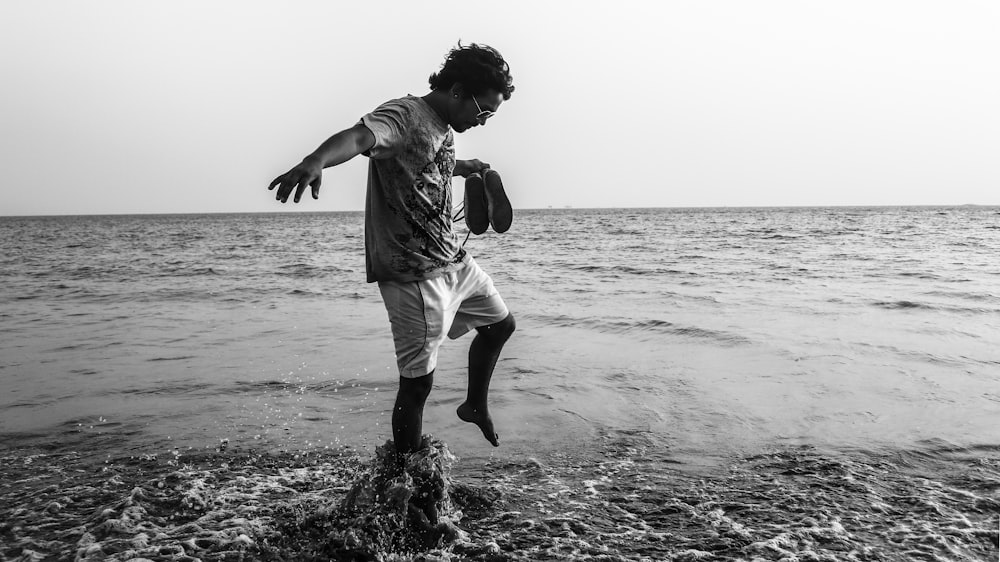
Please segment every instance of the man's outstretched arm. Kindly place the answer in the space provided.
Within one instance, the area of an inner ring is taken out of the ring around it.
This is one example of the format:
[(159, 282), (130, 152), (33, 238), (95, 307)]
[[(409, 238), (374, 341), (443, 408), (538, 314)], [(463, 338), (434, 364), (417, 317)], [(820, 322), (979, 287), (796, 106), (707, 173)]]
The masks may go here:
[(298, 203), (306, 187), (311, 185), (313, 198), (318, 199), (323, 169), (341, 164), (370, 149), (375, 143), (375, 138), (370, 129), (360, 123), (355, 126), (337, 133), (325, 141), (312, 153), (304, 158), (303, 161), (271, 182), (268, 189), (278, 188), (276, 198), (284, 204), (294, 189), (294, 202)]

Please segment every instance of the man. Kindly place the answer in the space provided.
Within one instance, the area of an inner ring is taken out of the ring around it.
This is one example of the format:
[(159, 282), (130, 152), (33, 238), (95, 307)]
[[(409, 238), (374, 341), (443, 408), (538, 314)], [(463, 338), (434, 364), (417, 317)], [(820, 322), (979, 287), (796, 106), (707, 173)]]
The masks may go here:
[[(453, 133), (484, 125), (514, 90), (507, 63), (497, 51), (484, 45), (459, 45), (449, 53), (440, 71), (429, 78), (431, 92), (421, 97), (408, 96), (383, 103), (352, 127), (335, 134), (299, 164), (269, 184), (283, 204), (293, 194), (297, 204), (307, 186), (311, 186), (313, 198), (318, 198), (323, 168), (339, 165), (360, 154), (370, 157), (365, 217), (366, 281), (377, 282), (389, 316), (400, 374), (399, 386), (392, 418), (393, 438), (398, 453), (409, 453), (421, 448), (423, 407), (432, 385), (439, 347), (446, 335), (454, 339), (475, 328), (477, 332), (469, 351), (467, 400), (456, 411), (461, 420), (476, 424), (490, 443), (499, 446), (487, 403), (490, 380), (501, 350), (515, 328), (515, 321), (489, 278), (464, 249), (452, 226), (451, 176), (473, 177), (478, 183), (490, 166), (478, 160), (455, 160)], [(467, 202), (465, 213), (502, 224), (510, 212), (509, 203), (493, 180), (489, 206), (479, 201)]]

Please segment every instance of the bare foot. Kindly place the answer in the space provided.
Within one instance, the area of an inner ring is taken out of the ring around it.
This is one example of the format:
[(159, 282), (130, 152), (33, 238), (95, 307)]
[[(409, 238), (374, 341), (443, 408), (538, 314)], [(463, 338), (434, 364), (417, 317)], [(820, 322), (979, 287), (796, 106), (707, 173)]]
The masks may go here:
[(489, 413), (485, 408), (481, 411), (473, 407), (467, 403), (464, 403), (458, 407), (457, 412), (458, 417), (464, 421), (476, 424), (481, 430), (485, 438), (495, 447), (499, 447), (498, 436), (495, 432), (492, 420)]

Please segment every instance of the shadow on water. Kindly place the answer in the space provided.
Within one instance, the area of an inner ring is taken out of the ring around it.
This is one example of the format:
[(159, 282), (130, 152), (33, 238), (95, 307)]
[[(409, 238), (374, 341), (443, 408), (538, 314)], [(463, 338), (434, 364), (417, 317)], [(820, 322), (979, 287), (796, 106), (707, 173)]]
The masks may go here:
[(267, 454), (220, 445), (214, 452), (158, 458), (152, 454), (88, 463), (77, 454), (13, 454), (0, 458), (0, 560), (70, 559), (85, 560), (380, 560), (979, 560), (996, 559), (1000, 508), (1000, 446), (960, 448), (927, 443), (920, 450), (888, 452), (821, 452), (809, 447), (790, 448), (734, 460), (727, 469), (708, 476), (683, 471), (648, 436), (624, 434), (606, 441), (597, 455), (495, 460), (464, 467), (440, 441), (428, 437), (427, 446), (400, 466), (389, 442), (368, 456), (347, 448), (302, 454)]

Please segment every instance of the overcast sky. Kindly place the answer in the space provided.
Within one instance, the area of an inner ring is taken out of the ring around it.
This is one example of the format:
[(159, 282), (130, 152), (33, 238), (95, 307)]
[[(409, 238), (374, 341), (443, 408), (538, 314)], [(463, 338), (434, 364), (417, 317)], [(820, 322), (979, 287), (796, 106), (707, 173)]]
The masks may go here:
[[(962, 204), (1000, 204), (1000, 3), (993, 1), (753, 1), (395, 2), (272, 1), (91, 0), (87, 1), (5, 0), (0, 4), (0, 215), (284, 211), (265, 186), (328, 137), (390, 97), (428, 92), (427, 79), (458, 39), (496, 46), (510, 63), (517, 91), (488, 125), (456, 136), (458, 158), (480, 158), (501, 172), (515, 208), (563, 207)], [(320, 201), (305, 197), (298, 210), (331, 211), (363, 209), (367, 160), (360, 157), (325, 173)]]

